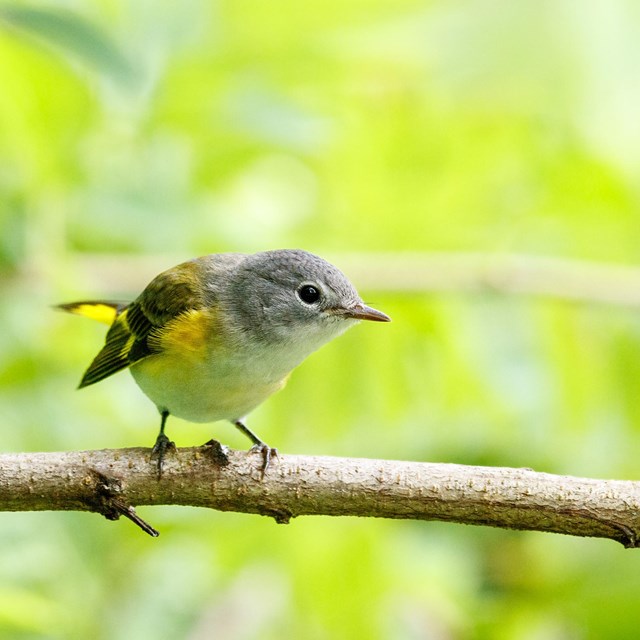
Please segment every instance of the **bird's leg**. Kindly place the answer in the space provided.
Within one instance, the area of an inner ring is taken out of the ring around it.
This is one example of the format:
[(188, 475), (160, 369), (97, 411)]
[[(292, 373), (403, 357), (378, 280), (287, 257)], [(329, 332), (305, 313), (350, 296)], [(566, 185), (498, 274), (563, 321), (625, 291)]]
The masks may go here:
[(265, 443), (244, 424), (242, 420), (239, 419), (232, 422), (236, 427), (253, 442), (253, 447), (249, 450), (261, 453), (263, 461), (261, 472), (262, 478), (269, 467), (272, 457), (277, 457), (277, 449), (272, 448)]
[(158, 480), (160, 480), (162, 476), (163, 464), (166, 452), (170, 450), (175, 451), (175, 443), (168, 438), (164, 432), (167, 419), (169, 415), (169, 411), (165, 410), (161, 412), (161, 422), (160, 431), (153, 447), (151, 457), (157, 457), (157, 470)]

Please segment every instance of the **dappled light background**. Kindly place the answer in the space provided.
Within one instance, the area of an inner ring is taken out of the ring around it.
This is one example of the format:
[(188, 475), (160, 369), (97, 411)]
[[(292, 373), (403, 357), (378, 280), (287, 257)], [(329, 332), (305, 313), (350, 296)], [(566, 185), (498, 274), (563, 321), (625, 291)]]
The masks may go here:
[[(321, 254), (342, 267), (359, 263), (363, 297), (393, 317), (392, 325), (360, 325), (310, 358), (292, 377), (288, 387), (252, 414), (249, 426), (283, 452), (532, 467), (538, 471), (640, 480), (640, 319), (633, 309), (550, 298), (445, 292), (376, 285), (382, 254), (403, 266), (403, 256), (434, 252), (510, 254), (632, 265), (640, 262), (640, 6), (635, 2), (386, 0), (336, 1), (187, 0), (180, 2), (70, 1), (0, 4), (0, 451), (67, 450), (152, 445), (159, 424), (155, 409), (125, 372), (78, 393), (74, 387), (104, 338), (103, 327), (52, 311), (51, 304), (81, 298), (133, 298), (152, 275), (186, 258), (212, 252), (298, 247)], [(139, 512), (162, 532), (154, 541), (127, 521), (109, 522), (96, 515), (72, 513), (0, 514), (0, 634), (3, 638), (190, 639), (338, 638), (564, 640), (637, 637), (640, 554), (609, 542), (436, 523), (302, 517), (285, 527), (265, 518), (180, 507), (140, 508)], [(179, 446), (197, 445), (213, 436), (233, 447), (246, 447), (247, 441), (228, 424), (194, 425), (172, 419), (169, 433)]]

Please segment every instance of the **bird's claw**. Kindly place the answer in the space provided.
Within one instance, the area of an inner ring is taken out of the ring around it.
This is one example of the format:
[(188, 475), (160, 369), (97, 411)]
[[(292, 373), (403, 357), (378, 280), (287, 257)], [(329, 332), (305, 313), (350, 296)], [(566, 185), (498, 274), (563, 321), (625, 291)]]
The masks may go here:
[(157, 465), (157, 477), (159, 481), (162, 477), (163, 467), (165, 456), (168, 451), (176, 452), (176, 448), (175, 443), (169, 439), (165, 434), (159, 434), (151, 452), (151, 459), (157, 458), (156, 467)]
[(265, 443), (261, 442), (262, 443), (257, 443), (248, 450), (252, 453), (259, 453), (262, 455), (261, 478), (263, 478), (266, 472), (270, 465), (272, 459), (278, 456), (277, 449), (271, 447)]

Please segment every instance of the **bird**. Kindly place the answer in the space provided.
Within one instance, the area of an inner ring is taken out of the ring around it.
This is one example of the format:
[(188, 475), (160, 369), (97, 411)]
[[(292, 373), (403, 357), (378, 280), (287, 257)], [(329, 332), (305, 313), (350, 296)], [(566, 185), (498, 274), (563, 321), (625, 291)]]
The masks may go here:
[(199, 424), (227, 420), (252, 441), (252, 450), (262, 452), (262, 475), (266, 472), (272, 456), (277, 453), (246, 426), (246, 416), (270, 396), (284, 386), (292, 370), (316, 350), (362, 320), (389, 323), (389, 316), (365, 304), (347, 277), (336, 267), (317, 255), (298, 249), (279, 249), (250, 254), (236, 253), (210, 254), (183, 262), (157, 275), (133, 302), (91, 300), (59, 304), (58, 309), (110, 325), (104, 345), (83, 375), (78, 388), (88, 387), (127, 367), (142, 391), (156, 406), (160, 414), (160, 429), (152, 450), (160, 479), (166, 452), (176, 447), (164, 432), (169, 415)]

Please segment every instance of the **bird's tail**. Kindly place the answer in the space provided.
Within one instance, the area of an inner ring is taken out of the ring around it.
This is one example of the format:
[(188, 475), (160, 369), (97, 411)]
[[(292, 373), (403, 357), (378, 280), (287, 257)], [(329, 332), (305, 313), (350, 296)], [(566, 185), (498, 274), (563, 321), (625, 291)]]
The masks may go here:
[(56, 308), (74, 314), (86, 317), (111, 326), (117, 317), (128, 305), (128, 303), (108, 301), (80, 301), (78, 302), (66, 303), (54, 306)]

